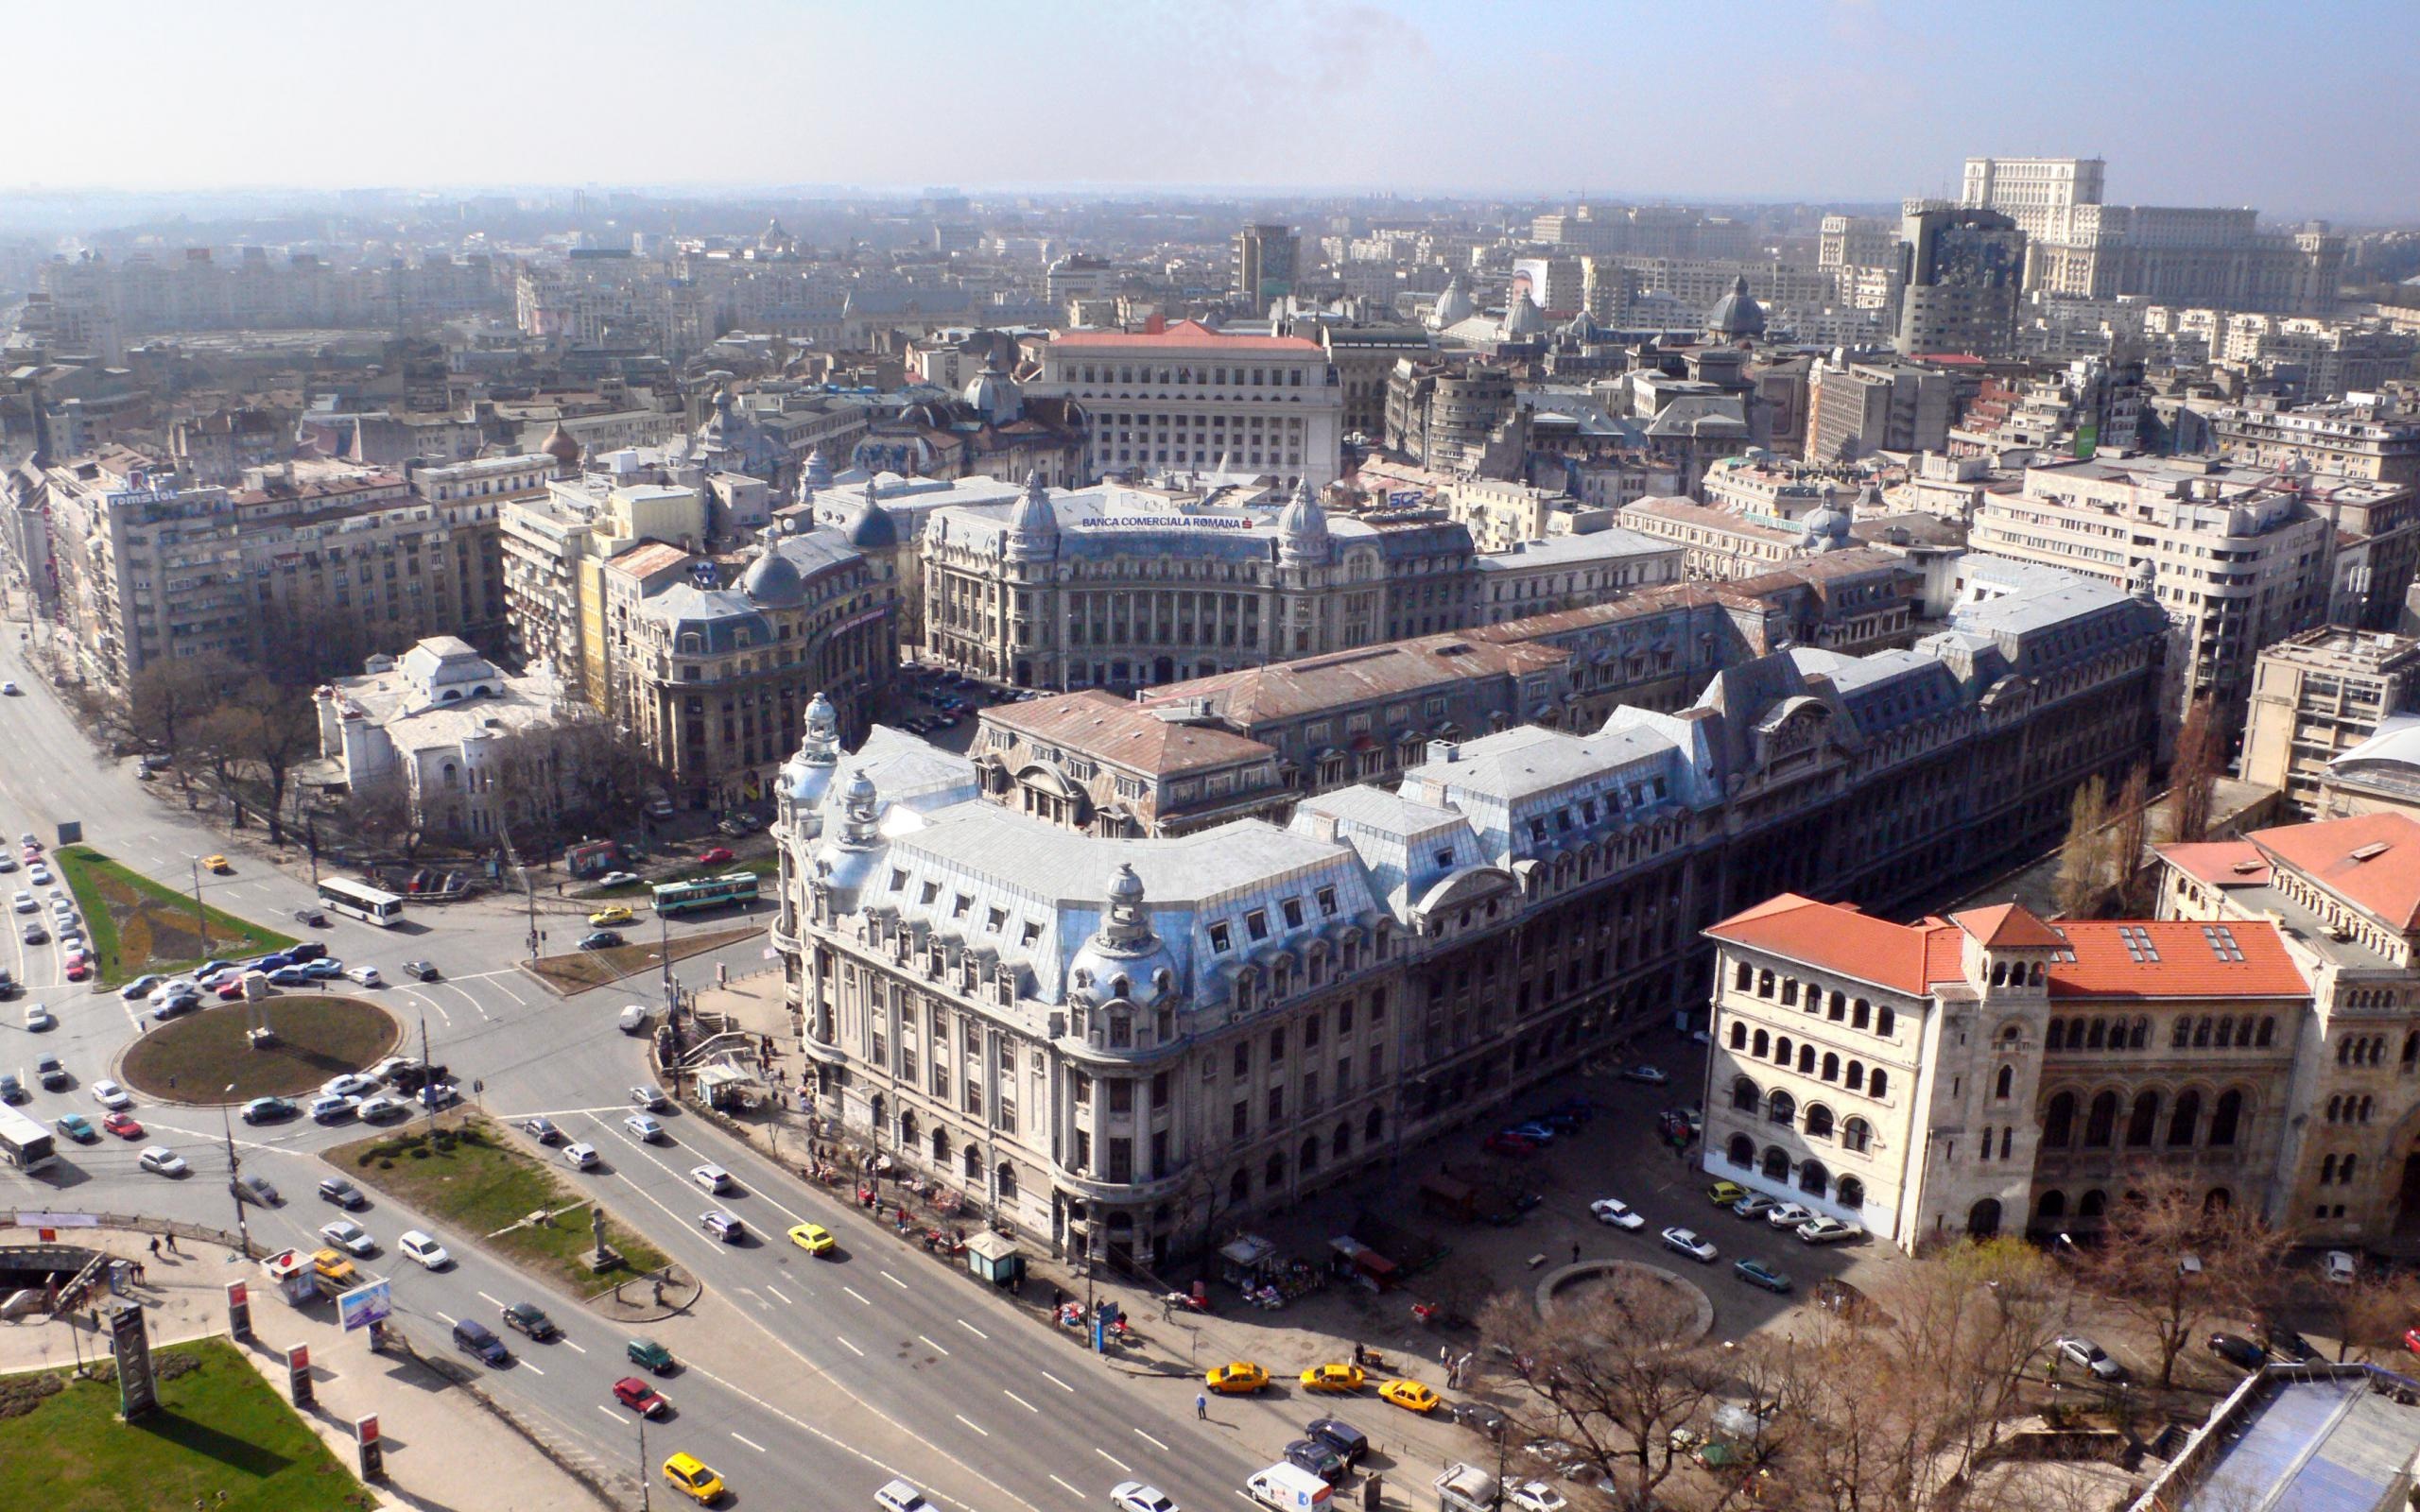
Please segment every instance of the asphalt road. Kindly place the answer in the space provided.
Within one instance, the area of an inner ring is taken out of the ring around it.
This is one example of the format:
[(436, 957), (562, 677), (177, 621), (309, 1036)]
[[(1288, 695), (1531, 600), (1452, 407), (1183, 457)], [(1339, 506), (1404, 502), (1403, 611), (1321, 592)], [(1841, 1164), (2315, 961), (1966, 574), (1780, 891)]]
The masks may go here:
[[(902, 1474), (960, 1509), (1067, 1507), (1131, 1477), (1156, 1484), (1191, 1509), (1222, 1504), (1267, 1457), (1237, 1447), (1240, 1426), (1263, 1445), (1317, 1412), (1291, 1399), (1218, 1402), (1209, 1424), (1194, 1420), (1192, 1379), (1140, 1379), (1040, 1330), (1004, 1299), (908, 1250), (851, 1206), (788, 1177), (700, 1119), (668, 1115), (668, 1143), (642, 1145), (623, 1125), (629, 1087), (644, 1079), (642, 1044), (614, 1027), (619, 1005), (654, 996), (651, 976), (559, 1000), (516, 970), (527, 922), (521, 906), (493, 902), (413, 910), (404, 928), (388, 932), (335, 915), (321, 937), (337, 955), (397, 978), (404, 957), (432, 958), (446, 973), (439, 984), (395, 983), (375, 995), (408, 1022), (488, 1110), (511, 1120), (541, 1112), (606, 1153), (601, 1169), (571, 1178), (707, 1282), (691, 1314), (649, 1328), (684, 1364), (662, 1387), (677, 1415), (648, 1432), (648, 1461), (683, 1449), (725, 1471), (739, 1506), (779, 1486), (812, 1485), (837, 1504), (868, 1505), (874, 1486)], [(447, 1349), (451, 1322), (526, 1298), (544, 1306), (565, 1332), (546, 1345), (506, 1334), (516, 1362), (485, 1373), (493, 1390), (603, 1467), (638, 1471), (634, 1419), (609, 1398), (628, 1336), (423, 1216), (378, 1200), (354, 1218), (387, 1246), (408, 1227), (438, 1232), (458, 1263), (435, 1274), (384, 1251), (362, 1269), (392, 1279), (399, 1320), (423, 1349)], [(192, 885), (192, 857), (223, 850), (220, 839), (133, 778), (131, 763), (101, 759), (8, 636), (0, 665), (26, 693), (0, 700), (0, 834), (80, 819), (94, 846), (173, 887)], [(142, 1212), (232, 1228), (225, 1134), (216, 1108), (138, 1106), (146, 1139), (62, 1144), (60, 1168), (38, 1179), (0, 1174), (0, 1204)], [(28, 1066), (43, 1052), (60, 1056), (77, 1084), (23, 1106), (35, 1118), (102, 1111), (88, 1091), (142, 1029), (134, 1005), (61, 981), (57, 947), (25, 947), (12, 934), (6, 951), (27, 992), (0, 1010), (0, 1066)], [(246, 1175), (267, 1175), (287, 1198), (281, 1208), (246, 1210), (253, 1237), (276, 1246), (309, 1243), (338, 1213), (315, 1196), (323, 1148), (361, 1134), (298, 1122), (232, 1132)], [(239, 857), (235, 875), (202, 880), (214, 906), (279, 928), (314, 898), (306, 881)], [(753, 939), (679, 963), (685, 985), (761, 968), (763, 945)], [(781, 1231), (799, 1220), (821, 1223), (839, 1236), (839, 1252), (819, 1261), (789, 1245)], [(151, 1142), (177, 1147), (195, 1167), (182, 1181), (140, 1172), (135, 1153)], [(744, 1216), (753, 1236), (727, 1246), (702, 1233), (697, 1217), (717, 1205)], [(729, 1169), (740, 1192), (710, 1198), (687, 1174), (701, 1161)], [(24, 1030), (25, 1004), (48, 1002), (60, 1026), (40, 1036)], [(255, 1307), (263, 1336), (274, 1340), (278, 1300)], [(558, 947), (580, 921), (561, 913), (547, 919)], [(376, 1368), (362, 1355), (317, 1362), (331, 1369)], [(1366, 1399), (1347, 1418), (1392, 1411)]]

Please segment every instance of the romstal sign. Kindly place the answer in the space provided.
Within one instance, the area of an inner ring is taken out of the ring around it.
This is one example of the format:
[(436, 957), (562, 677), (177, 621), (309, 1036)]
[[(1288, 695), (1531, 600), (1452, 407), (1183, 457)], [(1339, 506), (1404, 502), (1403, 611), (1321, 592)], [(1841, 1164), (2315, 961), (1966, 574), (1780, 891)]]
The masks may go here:
[(349, 1332), (385, 1321), (391, 1314), (392, 1306), (390, 1282), (385, 1279), (375, 1279), (339, 1295), (336, 1299), (341, 1329)]

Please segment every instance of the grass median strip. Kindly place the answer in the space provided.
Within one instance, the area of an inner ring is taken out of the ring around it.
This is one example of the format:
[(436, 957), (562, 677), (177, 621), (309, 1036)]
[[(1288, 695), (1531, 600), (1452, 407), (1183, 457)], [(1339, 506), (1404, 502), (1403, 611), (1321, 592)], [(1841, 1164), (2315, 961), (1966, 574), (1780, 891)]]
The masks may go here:
[[(591, 1246), (590, 1194), (514, 1146), (496, 1125), (474, 1113), (441, 1117), (434, 1132), (422, 1125), (340, 1146), (328, 1152), (327, 1159), (345, 1174), (426, 1213), (441, 1225), (441, 1240), (450, 1245), (483, 1244), (543, 1279), (580, 1296), (595, 1291), (600, 1280), (660, 1269), (668, 1263), (664, 1253), (609, 1216), (605, 1240), (624, 1260), (621, 1270), (594, 1274), (584, 1260)], [(538, 1211), (557, 1215), (544, 1226), (526, 1221)]]
[(205, 905), (199, 928), (192, 898), (144, 876), (85, 845), (60, 848), (53, 859), (82, 912), (101, 981), (112, 986), (145, 973), (174, 974), (213, 957), (234, 959), (268, 954), (295, 944), (294, 938)]
[(0, 1505), (14, 1508), (106, 1508), (112, 1512), (180, 1512), (197, 1505), (221, 1512), (341, 1512), (378, 1504), (232, 1345), (208, 1339), (155, 1350), (161, 1409), (130, 1424), (117, 1419), (119, 1394), (113, 1378), (72, 1382), (60, 1371), (0, 1378)]
[[(664, 960), (656, 944), (643, 942), (541, 958), (531, 969), (566, 994), (588, 990), (660, 966)], [(750, 924), (671, 937), (670, 958), (678, 961), (767, 933), (763, 924)]]

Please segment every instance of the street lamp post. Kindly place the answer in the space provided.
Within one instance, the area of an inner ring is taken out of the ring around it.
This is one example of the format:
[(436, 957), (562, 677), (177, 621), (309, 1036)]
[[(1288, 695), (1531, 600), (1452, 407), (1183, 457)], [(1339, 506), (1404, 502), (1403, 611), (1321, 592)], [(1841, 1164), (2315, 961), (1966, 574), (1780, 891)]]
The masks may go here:
[(193, 878), (193, 894), (196, 912), (197, 928), (200, 940), (202, 956), (207, 957), (209, 950), (206, 915), (202, 899), (201, 869), (200, 857), (190, 857)]
[(642, 1497), (642, 1512), (649, 1512), (650, 1505), (645, 1432), (646, 1418), (642, 1414), (637, 1420), (638, 1432), (638, 1475)]
[(230, 1166), (230, 1194), (234, 1205), (240, 1246), (246, 1258), (250, 1253), (249, 1228), (240, 1182), (240, 1163), (232, 1137), (232, 1121), (228, 1112), (228, 1101), (235, 1089), (233, 1084), (228, 1084), (222, 1091), (221, 1113), (223, 1137)]

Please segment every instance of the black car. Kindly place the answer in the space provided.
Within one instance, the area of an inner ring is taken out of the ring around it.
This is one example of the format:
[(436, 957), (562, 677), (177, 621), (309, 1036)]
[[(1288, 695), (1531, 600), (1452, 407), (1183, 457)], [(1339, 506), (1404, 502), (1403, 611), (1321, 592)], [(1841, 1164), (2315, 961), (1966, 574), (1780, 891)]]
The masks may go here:
[(456, 1323), (451, 1332), (457, 1349), (474, 1356), (492, 1366), (500, 1366), (511, 1359), (509, 1349), (493, 1331), (475, 1319), (466, 1318)]
[(1509, 1427), (1509, 1421), (1502, 1412), (1485, 1403), (1472, 1400), (1462, 1400), (1453, 1404), (1450, 1410), (1455, 1420), (1461, 1425), (1491, 1438), (1500, 1439)]
[(439, 980), (439, 969), (431, 962), (424, 960), (407, 960), (402, 965), (406, 974), (421, 981), (427, 982)]
[(535, 1340), (542, 1341), (555, 1337), (560, 1331), (544, 1310), (532, 1303), (523, 1301), (504, 1306), (501, 1311), (502, 1320), (509, 1327)]
[(619, 933), (609, 929), (597, 929), (584, 936), (578, 941), (578, 949), (584, 951), (596, 951), (619, 946), (625, 943), (624, 938)]
[(2319, 1351), (2298, 1332), (2281, 1323), (2268, 1322), (2261, 1327), (2258, 1342), (2273, 1355), (2282, 1360), (2300, 1363), (2319, 1359)]
[(313, 928), (328, 928), (327, 916), (320, 910), (309, 908), (293, 910), (292, 918), (298, 922)]
[(1318, 1476), (1332, 1486), (1346, 1478), (1348, 1467), (1340, 1454), (1322, 1439), (1305, 1438), (1288, 1443), (1284, 1452), (1286, 1462)]
[(2226, 1332), (2215, 1332), (2207, 1339), (2207, 1347), (2213, 1354), (2246, 1370), (2257, 1370), (2268, 1363), (2268, 1351), (2248, 1338)]
[(284, 953), (292, 963), (298, 964), (325, 957), (328, 954), (326, 946), (320, 941), (302, 941), (287, 948)]
[(1368, 1452), (1369, 1441), (1366, 1435), (1350, 1425), (1333, 1418), (1320, 1418), (1305, 1424), (1306, 1436), (1326, 1446), (1350, 1466), (1357, 1464)]

